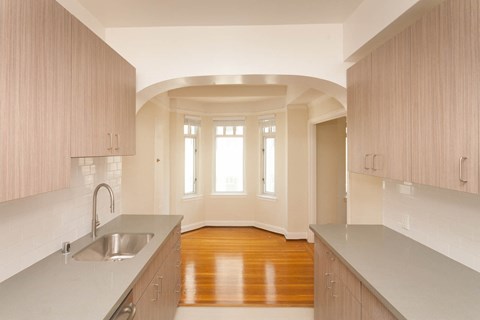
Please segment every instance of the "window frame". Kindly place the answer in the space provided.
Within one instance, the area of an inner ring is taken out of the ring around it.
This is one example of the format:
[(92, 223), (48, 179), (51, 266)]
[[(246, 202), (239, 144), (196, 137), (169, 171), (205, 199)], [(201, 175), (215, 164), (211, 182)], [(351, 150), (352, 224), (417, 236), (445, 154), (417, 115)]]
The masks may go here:
[[(183, 161), (184, 165), (183, 170), (184, 177), (183, 182), (183, 196), (188, 197), (195, 196), (199, 194), (198, 182), (199, 152), (199, 135), (201, 124), (200, 119), (195, 117), (185, 116), (184, 122), (183, 133), (184, 136), (183, 140), (184, 144), (184, 157)], [(194, 149), (193, 158), (193, 179), (192, 192), (186, 192), (186, 152), (186, 139), (193, 139), (193, 145)], [(191, 129), (196, 127), (196, 130)]]
[[(260, 150), (261, 154), (260, 169), (260, 184), (261, 196), (274, 197), (276, 196), (276, 147), (277, 143), (276, 134), (276, 123), (274, 117), (268, 117), (266, 118), (261, 118), (259, 122), (260, 134), (261, 146)], [(267, 189), (267, 174), (268, 170), (267, 165), (266, 143), (267, 139), (273, 139), (274, 143), (273, 164), (273, 192), (268, 190)]]
[[(246, 130), (246, 126), (245, 119), (213, 119), (213, 167), (212, 174), (213, 178), (212, 185), (212, 195), (223, 195), (227, 196), (236, 195), (244, 195), (246, 192), (246, 172), (245, 168), (246, 150), (245, 144)], [(219, 191), (217, 188), (217, 151), (218, 143), (216, 139), (220, 137), (225, 137), (242, 139), (242, 152), (243, 156), (241, 160), (242, 160), (242, 187), (240, 191)], [(227, 134), (226, 127), (233, 127), (233, 134)], [(217, 132), (217, 127), (223, 127), (223, 132), (220, 136)], [(237, 127), (242, 127), (244, 131), (240, 134), (237, 134)]]

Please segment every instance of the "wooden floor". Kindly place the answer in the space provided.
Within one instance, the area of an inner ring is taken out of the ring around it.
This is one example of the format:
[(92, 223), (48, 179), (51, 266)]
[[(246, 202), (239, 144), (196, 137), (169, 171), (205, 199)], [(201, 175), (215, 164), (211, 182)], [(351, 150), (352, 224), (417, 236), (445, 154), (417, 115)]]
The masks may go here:
[(284, 236), (254, 228), (229, 228), (209, 227), (182, 234), (182, 293), (180, 305), (187, 306), (268, 306), (309, 307), (313, 306), (313, 245), (303, 240), (285, 240)]

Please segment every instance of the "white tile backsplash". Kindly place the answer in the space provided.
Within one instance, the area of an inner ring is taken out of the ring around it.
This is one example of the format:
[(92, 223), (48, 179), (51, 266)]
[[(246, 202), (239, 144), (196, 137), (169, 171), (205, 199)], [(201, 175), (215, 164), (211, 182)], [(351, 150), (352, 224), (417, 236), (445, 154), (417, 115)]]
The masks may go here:
[[(409, 186), (410, 192), (405, 193), (405, 186), (397, 182), (385, 181), (383, 195), (383, 224), (473, 269), (480, 272), (480, 196), (421, 185), (415, 185)], [(406, 214), (409, 218), (410, 230), (404, 229), (403, 224)]]
[(8, 278), (61, 248), (61, 243), (65, 241), (73, 242), (91, 231), (92, 199), (93, 190), (98, 183), (105, 182), (111, 186), (115, 194), (115, 214), (110, 213), (108, 192), (102, 188), (98, 194), (98, 208), (97, 212), (102, 225), (116, 217), (122, 212), (121, 190), (121, 157), (104, 157), (100, 158), (84, 158), (72, 159), (71, 180), (70, 188), (7, 202), (0, 204), (0, 282)]

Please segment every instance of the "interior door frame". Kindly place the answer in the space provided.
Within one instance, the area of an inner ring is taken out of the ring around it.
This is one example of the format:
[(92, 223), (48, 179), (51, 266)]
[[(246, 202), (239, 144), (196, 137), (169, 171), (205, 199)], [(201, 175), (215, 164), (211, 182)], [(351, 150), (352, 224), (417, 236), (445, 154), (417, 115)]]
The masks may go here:
[[(308, 220), (309, 224), (316, 224), (316, 212), (317, 208), (316, 203), (316, 181), (317, 183), (316, 174), (317, 174), (316, 165), (317, 160), (316, 153), (316, 125), (325, 122), (347, 116), (347, 112), (344, 108), (343, 110), (335, 110), (315, 118), (309, 119), (308, 126)], [(307, 242), (314, 243), (314, 234), (309, 228), (307, 234)], [(348, 220), (348, 199), (347, 197), (347, 222)]]

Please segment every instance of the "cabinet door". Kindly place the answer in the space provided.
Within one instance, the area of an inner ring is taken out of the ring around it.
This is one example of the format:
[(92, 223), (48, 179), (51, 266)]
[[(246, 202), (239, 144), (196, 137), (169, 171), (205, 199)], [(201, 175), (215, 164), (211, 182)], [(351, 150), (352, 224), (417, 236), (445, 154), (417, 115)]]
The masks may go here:
[(373, 145), (371, 142), (372, 133), (371, 120), (372, 115), (371, 110), (371, 54), (348, 69), (347, 74), (347, 127), (349, 167), (349, 171), (359, 173), (371, 173), (373, 156)]
[(344, 296), (344, 319), (347, 320), (360, 320), (362, 319), (361, 314), (362, 307), (360, 301), (358, 301), (348, 288), (345, 287)]
[(361, 320), (396, 320), (397, 318), (372, 294), (366, 287), (362, 286), (361, 305)]
[(411, 162), (410, 153), (411, 148), (410, 143), (410, 63), (410, 32), (406, 31), (399, 34), (372, 53), (372, 73), (371, 124), (368, 128), (373, 131), (371, 137), (374, 144), (371, 173), (376, 176), (403, 181), (410, 181), (410, 166)]
[(106, 91), (106, 64), (105, 66), (106, 44), (78, 20), (74, 18), (72, 25), (73, 53), (72, 80), (73, 89), (72, 98), (72, 127), (71, 134), (72, 148), (71, 153), (72, 157), (93, 156), (107, 156), (112, 154), (113, 142), (112, 130), (109, 110), (107, 106)]
[(413, 113), (412, 132), (412, 182), (473, 193), (478, 193), (478, 145), (479, 134), (478, 117), (479, 95), (478, 84), (480, 79), (479, 62), (478, 1), (460, 0), (451, 0), (443, 3), (414, 25), (412, 35), (412, 109)]
[(71, 138), (72, 144), (72, 157), (122, 155), (135, 155), (135, 68), (133, 67), (78, 20), (74, 19), (72, 36), (73, 40), (73, 101)]
[(54, 0), (39, 1), (33, 0), (0, 0), (0, 174), (0, 202), (64, 188), (69, 185), (70, 173), (70, 143), (69, 135), (71, 88), (70, 72), (71, 68), (71, 40), (70, 36), (71, 24), (70, 15)]
[(165, 272), (165, 262), (159, 269), (136, 305), (137, 305), (137, 313), (136, 318), (144, 320), (159, 320), (168, 319), (165, 315), (165, 301), (164, 296), (168, 289), (165, 283), (167, 278)]
[(133, 67), (112, 49), (108, 47), (107, 54), (107, 68), (108, 78), (107, 85), (111, 85), (111, 90), (107, 91), (114, 93), (106, 95), (108, 100), (107, 104), (111, 109), (109, 113), (114, 121), (113, 137), (114, 153), (120, 155), (135, 155), (135, 118), (136, 114), (135, 99), (136, 88), (135, 75), (135, 68)]
[(327, 300), (328, 291), (327, 286), (327, 279), (330, 275), (327, 274), (326, 263), (327, 259), (326, 252), (326, 247), (322, 244), (319, 239), (315, 237), (314, 269), (314, 320), (323, 320), (328, 319)]

